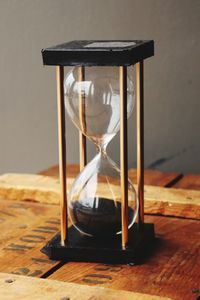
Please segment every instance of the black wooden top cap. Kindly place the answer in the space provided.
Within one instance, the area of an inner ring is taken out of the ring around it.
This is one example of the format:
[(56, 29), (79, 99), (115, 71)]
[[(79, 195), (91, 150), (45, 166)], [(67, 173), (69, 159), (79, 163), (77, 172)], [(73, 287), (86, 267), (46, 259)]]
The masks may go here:
[(139, 40), (83, 40), (81, 41), (73, 41), (62, 44), (55, 46), (43, 49), (42, 52), (43, 61), (44, 65), (50, 65), (73, 66), (77, 65), (94, 66), (109, 66), (130, 65), (154, 55), (154, 41), (152, 40), (143, 41)]

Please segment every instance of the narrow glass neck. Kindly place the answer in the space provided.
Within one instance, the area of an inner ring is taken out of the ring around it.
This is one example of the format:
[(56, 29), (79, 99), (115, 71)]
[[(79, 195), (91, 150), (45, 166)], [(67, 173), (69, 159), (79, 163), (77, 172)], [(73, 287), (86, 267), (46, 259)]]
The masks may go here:
[(97, 146), (99, 153), (107, 155), (106, 150), (108, 145), (115, 135), (117, 133), (113, 133), (115, 134), (112, 134), (105, 136), (94, 143), (97, 145)]
[(100, 154), (105, 155), (107, 155), (106, 151), (108, 143), (106, 142), (107, 143), (102, 143), (97, 145), (97, 148)]

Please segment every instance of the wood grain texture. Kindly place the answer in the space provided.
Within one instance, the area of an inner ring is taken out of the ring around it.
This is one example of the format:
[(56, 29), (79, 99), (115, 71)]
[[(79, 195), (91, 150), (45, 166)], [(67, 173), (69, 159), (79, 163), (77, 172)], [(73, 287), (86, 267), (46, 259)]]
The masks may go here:
[[(200, 219), (200, 191), (158, 187), (159, 186), (153, 186), (145, 185), (144, 189), (145, 201), (145, 214), (154, 214), (174, 216), (197, 219)], [(2, 198), (6, 198), (10, 200), (27, 200), (31, 199), (38, 202), (53, 204), (59, 204), (60, 200), (59, 192), (60, 188), (58, 179), (41, 175), (19, 174), (5, 174), (0, 176), (0, 195)], [(103, 181), (98, 187), (100, 193), (107, 199), (107, 190)], [(119, 182), (111, 185), (115, 194), (121, 196), (121, 188)], [(70, 188), (74, 179), (70, 177), (67, 181), (68, 190)], [(137, 190), (136, 185), (135, 188)]]
[(187, 300), (196, 299), (199, 295), (198, 291), (193, 295), (193, 291), (199, 289), (200, 277), (199, 273), (200, 265), (199, 253), (200, 247), (199, 231), (200, 229), (200, 222), (191, 220), (154, 216), (147, 216), (147, 221), (154, 223), (156, 227), (157, 241), (153, 250), (149, 249), (149, 257), (145, 260), (144, 264), (135, 266), (82, 263), (78, 263), (70, 262), (64, 265), (49, 277), (53, 279), (84, 284), (107, 287), (115, 289), (125, 290), (150, 294), (155, 294), (161, 296), (179, 300)]
[(106, 300), (104, 299), (114, 300), (169, 300), (169, 298), (161, 298), (156, 296), (146, 295), (145, 294), (118, 290), (118, 291), (106, 288), (85, 286), (77, 284), (56, 281), (54, 280), (32, 278), (23, 276), (12, 275), (4, 273), (0, 273), (0, 300), (9, 300), (13, 299), (18, 300), (25, 300), (29, 299), (34, 300), (53, 300), (57, 299), (62, 300)]
[(190, 174), (186, 175), (180, 179), (177, 183), (175, 183), (174, 187), (177, 188), (189, 189), (196, 190), (200, 190), (200, 176), (198, 175), (197, 175)]
[[(196, 299), (192, 293), (192, 289), (198, 289), (199, 277), (199, 236), (200, 222), (196, 221), (164, 217), (148, 216), (145, 221), (154, 222), (156, 226), (156, 232), (159, 239), (157, 246), (150, 257), (142, 266), (110, 265), (82, 263), (75, 263), (71, 262), (62, 267), (51, 275), (51, 279), (56, 279), (84, 284), (97, 285), (119, 289), (171, 297), (173, 299)], [(51, 274), (53, 268), (60, 264), (48, 260), (46, 256), (40, 253), (40, 249), (56, 232), (58, 228), (59, 218), (59, 207), (57, 206), (37, 203), (0, 200), (0, 211), (1, 225), (0, 262), (0, 271), (38, 277), (43, 276), (48, 270)]]
[(0, 272), (7, 272), (24, 275), (40, 277), (52, 268), (58, 266), (60, 262), (51, 261), (43, 254), (40, 251), (43, 245), (60, 229), (59, 210), (58, 206), (40, 204), (40, 203), (10, 201), (6, 200), (0, 200), (0, 228), (1, 232), (0, 239)]
[[(154, 216), (146, 216), (146, 221), (155, 223), (158, 239), (154, 251), (149, 248), (149, 256), (143, 265), (138, 266), (116, 265), (110, 265), (86, 263), (75, 263), (71, 262), (60, 268), (59, 263), (50, 261), (39, 250), (56, 232), (59, 228), (59, 207), (56, 205), (51, 205), (40, 203), (0, 200), (0, 226), (1, 230), (0, 245), (0, 271), (38, 277), (53, 273), (50, 278), (78, 283), (84, 285), (91, 285), (110, 288), (119, 290), (140, 292), (152, 295), (158, 295), (175, 299), (193, 300), (200, 296), (198, 291), (200, 279), (199, 276), (199, 236), (200, 222), (195, 220), (191, 220)], [(160, 181), (164, 185), (171, 185), (172, 182), (165, 180), (164, 174), (156, 180), (157, 184)], [(11, 296), (9, 299), (16, 294), (14, 290), (6, 290), (11, 292)], [(150, 176), (146, 183), (151, 182), (153, 177), (149, 175)], [(33, 294), (31, 291), (31, 295), (23, 299), (31, 298)], [(109, 299), (103, 295), (101, 299)], [(89, 299), (96, 299), (92, 295)], [(25, 287), (20, 283), (20, 288)], [(124, 299), (121, 295), (120, 299)], [(59, 270), (55, 271), (57, 267)]]
[[(0, 176), (0, 196), (2, 199), (15, 200), (29, 200), (44, 203), (58, 204), (60, 199), (59, 192), (60, 194), (60, 187), (58, 179), (40, 175), (26, 174), (5, 174)], [(71, 181), (70, 184), (71, 186)]]
[[(182, 177), (182, 173), (164, 173), (157, 170), (145, 170), (144, 178), (144, 182), (146, 185), (163, 186), (171, 186), (178, 180)], [(53, 166), (49, 168), (40, 172), (41, 175), (51, 176), (54, 177), (58, 177), (59, 173), (59, 171), (58, 166)], [(74, 178), (78, 175), (79, 171), (79, 166), (77, 165), (68, 165), (67, 168), (67, 172), (68, 176)], [(130, 178), (132, 182), (136, 184), (137, 180), (137, 171), (134, 169), (129, 169), (129, 178)]]
[(150, 186), (145, 186), (144, 188), (145, 200), (144, 205), (145, 203), (145, 214), (154, 214), (179, 217), (195, 219), (200, 220), (200, 191), (183, 189), (167, 188), (158, 187)]

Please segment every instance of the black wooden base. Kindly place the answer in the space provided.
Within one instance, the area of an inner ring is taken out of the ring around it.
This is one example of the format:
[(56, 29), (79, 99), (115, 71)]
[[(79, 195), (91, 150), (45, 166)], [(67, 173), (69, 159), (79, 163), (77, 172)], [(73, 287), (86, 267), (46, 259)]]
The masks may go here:
[(68, 234), (69, 240), (67, 246), (60, 246), (60, 234), (55, 235), (41, 250), (44, 253), (51, 259), (55, 260), (74, 261), (96, 262), (111, 263), (138, 263), (142, 257), (146, 255), (148, 252), (152, 242), (154, 239), (154, 224), (144, 224), (142, 230), (140, 231), (137, 230), (137, 223), (129, 231), (129, 245), (124, 251), (121, 246), (121, 235), (118, 235), (113, 238), (103, 238), (105, 237), (94, 238), (83, 235), (72, 226), (69, 229)]

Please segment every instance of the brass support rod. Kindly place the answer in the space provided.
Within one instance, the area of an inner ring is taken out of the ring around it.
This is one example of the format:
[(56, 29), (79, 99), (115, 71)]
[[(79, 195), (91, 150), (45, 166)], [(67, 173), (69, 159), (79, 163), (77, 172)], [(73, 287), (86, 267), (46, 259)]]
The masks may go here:
[(122, 248), (125, 249), (128, 243), (128, 175), (127, 152), (127, 69), (124, 65), (119, 67), (120, 101), (120, 157), (121, 179), (121, 206), (122, 240)]
[(56, 66), (57, 91), (57, 99), (58, 121), (58, 131), (59, 153), (59, 174), (60, 178), (61, 198), (60, 204), (61, 212), (61, 244), (62, 246), (66, 245), (67, 239), (67, 197), (66, 174), (66, 152), (65, 129), (65, 118), (64, 95), (64, 89), (63, 85), (64, 77), (64, 67), (60, 66)]
[[(80, 171), (83, 169), (86, 164), (87, 157), (86, 150), (86, 138), (80, 130), (79, 133), (79, 159)], [(85, 95), (81, 90), (81, 86), (80, 84), (79, 99), (79, 115), (81, 127), (82, 131), (85, 132), (86, 130), (85, 110)], [(80, 82), (85, 80), (85, 70), (84, 66), (80, 66), (78, 72), (79, 72), (78, 79)]]
[(143, 61), (136, 63), (136, 95), (137, 117), (137, 176), (138, 192), (137, 190), (139, 204), (138, 217), (138, 229), (141, 229), (144, 222), (144, 101), (143, 80)]

